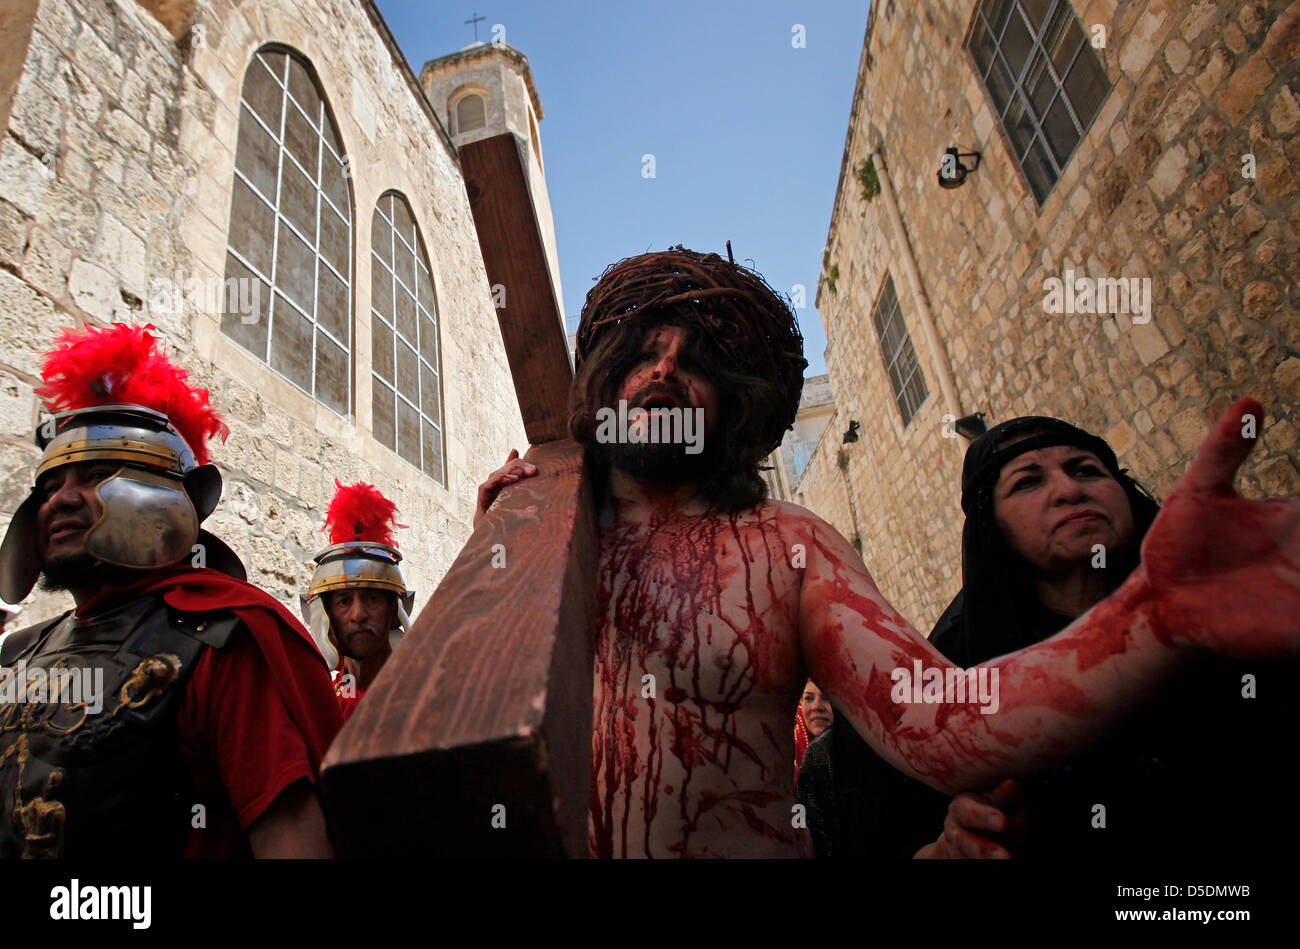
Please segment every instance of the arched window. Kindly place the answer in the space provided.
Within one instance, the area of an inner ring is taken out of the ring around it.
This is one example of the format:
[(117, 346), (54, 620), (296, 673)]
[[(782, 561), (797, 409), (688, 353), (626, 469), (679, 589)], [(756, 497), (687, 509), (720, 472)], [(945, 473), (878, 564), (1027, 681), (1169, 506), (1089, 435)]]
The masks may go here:
[(242, 88), (226, 264), (226, 298), (221, 331), (338, 414), (347, 415), (351, 407), (352, 283), (352, 240), (351, 191), (338, 134), (309, 62), (280, 46), (259, 49), (246, 71)]
[(379, 197), (372, 220), (372, 317), (373, 411), (372, 428), (375, 439), (445, 486), (437, 313), (427, 254), (407, 201), (400, 193), (390, 191)]
[(457, 134), (484, 128), (486, 124), (486, 105), (483, 97), (477, 94), (469, 94), (460, 100), (456, 107), (457, 123)]

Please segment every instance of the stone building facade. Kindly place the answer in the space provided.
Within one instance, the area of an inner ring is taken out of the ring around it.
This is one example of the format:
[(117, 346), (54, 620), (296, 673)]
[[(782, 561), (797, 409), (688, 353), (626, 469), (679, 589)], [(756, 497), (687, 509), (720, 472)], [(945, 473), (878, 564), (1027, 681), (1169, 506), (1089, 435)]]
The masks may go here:
[[(240, 553), (253, 581), (292, 607), (308, 581), (334, 479), (373, 482), (399, 506), (406, 576), (422, 606), (470, 532), (476, 486), (525, 437), (455, 146), (370, 0), (21, 0), (7, 17), (0, 66), (6, 133), (0, 145), (0, 516), (6, 521), (29, 488), (36, 461), (38, 355), (64, 327), (118, 320), (156, 325), (174, 358), (208, 388), (232, 431), (212, 452), (226, 479), (223, 499), (206, 525)], [(66, 597), (36, 592), (19, 623), (33, 622), (69, 605)], [(247, 309), (238, 304), (231, 277), (256, 286), (262, 303)], [(274, 230), (274, 253), (258, 242)]]
[(770, 454), (766, 462), (768, 469), (763, 473), (769, 488), (769, 497), (789, 501), (794, 499), (794, 485), (798, 482), (835, 411), (833, 396), (828, 375), (805, 377), (794, 424), (785, 434), (779, 448)]
[[(993, 424), (1025, 413), (1059, 416), (1108, 438), (1123, 464), (1159, 496), (1181, 475), (1214, 418), (1239, 395), (1253, 394), (1268, 410), (1238, 484), (1245, 495), (1292, 495), (1300, 489), (1296, 408), (1300, 400), (1300, 193), (1299, 1), (1285, 0), (875, 0), (870, 11), (817, 301), (828, 335), (827, 363), (838, 414), (834, 429), (860, 421), (860, 441), (823, 440), (795, 492), (850, 537), (862, 535), (865, 561), (885, 594), (924, 632), (961, 585), (959, 481), (965, 441), (952, 430), (952, 420), (979, 411)], [(1107, 294), (1106, 311), (1081, 295), (1089, 286)], [(1079, 297), (1050, 298), (1069, 279)], [(1125, 303), (1118, 281), (1139, 292)], [(944, 160), (950, 146), (967, 156)]]

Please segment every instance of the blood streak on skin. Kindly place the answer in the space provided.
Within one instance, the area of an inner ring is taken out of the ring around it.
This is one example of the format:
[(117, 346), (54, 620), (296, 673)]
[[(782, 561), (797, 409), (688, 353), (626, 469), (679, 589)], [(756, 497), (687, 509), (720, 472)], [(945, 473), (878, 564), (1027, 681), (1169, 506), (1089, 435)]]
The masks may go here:
[[(756, 687), (773, 687), (795, 675), (766, 632), (766, 622), (754, 601), (754, 583), (762, 583), (778, 603), (772, 565), (783, 561), (776, 517), (761, 510), (743, 515), (683, 516), (667, 509), (641, 524), (616, 521), (602, 529), (598, 607), (601, 619), (596, 648), (600, 693), (595, 711), (591, 800), (593, 856), (615, 856), (615, 814), (621, 805), (618, 856), (628, 856), (628, 820), (638, 794), (643, 813), (642, 852), (650, 857), (651, 826), (658, 815), (660, 780), (666, 753), (676, 758), (682, 775), (675, 791), (682, 838), (667, 848), (681, 856), (691, 856), (691, 836), (703, 814), (722, 804), (737, 808), (751, 829), (783, 841), (787, 839), (753, 811), (779, 797), (767, 791), (691, 792), (697, 768), (728, 770), (735, 754), (747, 757), (765, 774), (771, 761), (738, 736), (735, 717)], [(646, 761), (639, 760), (633, 725), (641, 682), (631, 674), (648, 669), (667, 669), (668, 684), (660, 683), (661, 702), (646, 701)], [(731, 592), (724, 609), (723, 590)]]
[[(997, 727), (995, 716), (983, 715), (977, 702), (935, 706), (933, 719), (924, 725), (903, 721), (906, 707), (893, 702), (890, 668), (858, 669), (853, 661), (843, 622), (824, 622), (816, 637), (804, 640), (812, 651), (809, 666), (821, 670), (847, 709), (864, 720), (875, 723), (879, 734), (904, 754), (918, 774), (952, 785), (970, 761), (1009, 762), (1009, 753), (978, 748), (976, 739), (982, 732), (992, 736), (995, 744), (1011, 750), (1029, 737), (1021, 733), (1036, 716), (1019, 715), (1017, 725)], [(1005, 673), (1006, 662), (988, 663), (1000, 672), (1000, 702), (1025, 713), (1041, 706), (1080, 720), (1098, 714), (1097, 706), (1074, 682), (1058, 671), (1050, 672), (1039, 663), (1059, 654), (1072, 654), (1080, 671), (1123, 654), (1133, 641), (1128, 632), (1134, 618), (1134, 597), (1117, 597), (1096, 607), (1087, 631), (1040, 648), (1042, 654), (1031, 664), (1018, 663), (1013, 675)], [(877, 635), (891, 647), (888, 660), (895, 667), (910, 668), (919, 651), (902, 618), (888, 606), (854, 588), (840, 553), (821, 541), (814, 530), (808, 541), (817, 548), (828, 570), (821, 578), (824, 589), (813, 594), (859, 615), (868, 635)], [(825, 604), (816, 612), (826, 617)]]

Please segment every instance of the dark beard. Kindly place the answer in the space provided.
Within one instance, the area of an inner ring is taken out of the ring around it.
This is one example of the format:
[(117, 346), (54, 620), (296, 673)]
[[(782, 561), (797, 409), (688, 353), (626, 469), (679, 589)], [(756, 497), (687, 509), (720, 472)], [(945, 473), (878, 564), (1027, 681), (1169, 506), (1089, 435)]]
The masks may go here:
[(42, 572), (39, 585), (41, 590), (47, 592), (56, 592), (101, 585), (104, 580), (100, 562), (86, 553), (79, 553), (56, 557), (46, 561), (42, 566)]
[[(716, 443), (711, 431), (700, 431), (699, 451), (693, 454), (687, 453), (680, 420), (666, 441), (646, 442), (595, 441), (594, 450), (601, 461), (635, 478), (662, 485), (698, 484), (707, 479), (709, 473), (717, 468)], [(698, 411), (691, 404), (686, 388), (674, 381), (653, 381), (630, 395), (626, 402), (629, 407), (628, 428), (632, 427), (631, 414), (653, 396), (666, 396), (682, 409), (683, 414)], [(646, 416), (647, 434), (652, 421)]]
[[(704, 481), (715, 466), (714, 452), (707, 447), (695, 455), (686, 453), (687, 445), (680, 443), (646, 443), (612, 442), (592, 446), (598, 458), (607, 464), (635, 478), (653, 483), (671, 485), (698, 484)], [(705, 446), (714, 440), (705, 438)]]

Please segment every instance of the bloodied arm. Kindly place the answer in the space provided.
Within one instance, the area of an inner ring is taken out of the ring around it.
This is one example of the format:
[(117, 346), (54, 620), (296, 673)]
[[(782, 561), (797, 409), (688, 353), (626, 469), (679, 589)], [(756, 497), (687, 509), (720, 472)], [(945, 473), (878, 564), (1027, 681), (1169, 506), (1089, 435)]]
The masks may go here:
[[(807, 561), (800, 597), (800, 644), (808, 672), (859, 733), (895, 767), (945, 793), (994, 786), (1004, 777), (1024, 775), (1059, 763), (1127, 715), (1155, 692), (1187, 654), (1208, 650), (1241, 658), (1293, 656), (1300, 652), (1300, 633), (1293, 617), (1300, 615), (1300, 500), (1245, 501), (1232, 492), (1233, 476), (1253, 445), (1254, 427), (1263, 420), (1263, 410), (1255, 400), (1241, 399), (1228, 410), (1208, 436), (1184, 477), (1175, 485), (1142, 546), (1142, 564), (1117, 591), (1052, 638), (991, 662), (964, 678), (977, 689), (961, 703), (926, 700), (924, 684), (937, 671), (955, 686), (955, 667), (923, 639), (885, 600), (851, 547), (829, 527), (813, 518), (806, 531)], [(920, 662), (923, 683), (911, 683)]]

